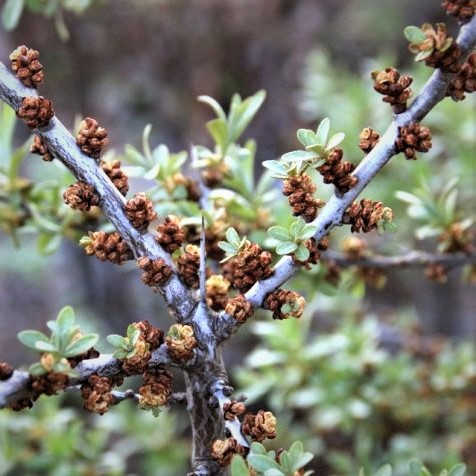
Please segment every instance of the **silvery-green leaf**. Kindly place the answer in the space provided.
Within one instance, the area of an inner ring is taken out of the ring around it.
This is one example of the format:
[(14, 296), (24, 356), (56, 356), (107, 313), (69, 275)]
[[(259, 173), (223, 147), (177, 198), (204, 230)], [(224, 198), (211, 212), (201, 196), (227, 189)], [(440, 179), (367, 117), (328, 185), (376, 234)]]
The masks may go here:
[(232, 460), (230, 468), (231, 470), (231, 476), (249, 476), (250, 474), (247, 467), (246, 463), (244, 459), (241, 455), (235, 455)]
[(312, 130), (308, 129), (299, 129), (297, 132), (297, 137), (300, 143), (305, 147), (317, 143), (317, 139), (316, 135)]
[(247, 459), (249, 465), (260, 472), (264, 472), (269, 469), (274, 468), (279, 470), (279, 466), (277, 462), (273, 459), (269, 457), (264, 455), (250, 454)]
[(416, 55), (415, 60), (417, 62), (422, 61), (426, 59), (433, 54), (433, 50), (432, 49), (428, 49), (430, 50), (421, 51)]
[(279, 241), (292, 241), (292, 239), (291, 235), (287, 229), (281, 226), (273, 226), (268, 229), (268, 234), (273, 238)]
[(448, 474), (448, 476), (464, 476), (466, 472), (466, 465), (464, 464), (457, 464), (451, 468)]
[(303, 262), (307, 261), (309, 259), (310, 253), (309, 249), (303, 245), (301, 245), (295, 250), (294, 254), (297, 260)]
[(87, 334), (81, 337), (75, 341), (66, 348), (66, 352), (64, 353), (64, 357), (68, 357), (67, 358), (76, 356), (86, 352), (90, 349), (97, 343), (98, 339), (98, 335), (91, 333), (92, 334)]
[(344, 140), (345, 136), (345, 134), (341, 132), (339, 132), (332, 136), (329, 141), (326, 145), (326, 150), (330, 150), (336, 147)]
[(298, 245), (295, 243), (290, 241), (286, 241), (284, 242), (280, 242), (276, 248), (276, 253), (280, 255), (285, 255), (293, 252), (297, 249)]
[(28, 368), (28, 373), (34, 376), (38, 376), (47, 373), (46, 369), (45, 369), (41, 363), (38, 362), (33, 364)]
[(50, 341), (46, 335), (41, 332), (34, 330), (25, 330), (20, 332), (17, 336), (21, 343), (28, 347), (32, 349), (37, 350), (36, 345), (35, 347), (36, 342), (40, 342), (49, 343)]
[(2, 23), (6, 31), (11, 31), (17, 26), (23, 10), (25, 1), (23, 0), (7, 0), (4, 5), (2, 11), (1, 18), (2, 16)]
[(37, 341), (35, 344), (34, 348), (42, 352), (57, 352), (58, 350), (53, 344), (49, 342)]
[(300, 231), (299, 236), (302, 240), (305, 240), (310, 238), (313, 237), (317, 230), (317, 227), (312, 225), (307, 225)]
[(387, 464), (388, 465), (385, 465), (378, 470), (375, 476), (392, 476), (392, 470), (391, 466)]
[(288, 169), (288, 167), (276, 160), (267, 160), (262, 162), (262, 165), (266, 168), (275, 173), (281, 175), (286, 175), (286, 173)]
[(420, 44), (426, 40), (426, 36), (422, 29), (418, 27), (414, 26), (407, 26), (404, 30), (404, 35), (407, 40), (412, 43)]
[(236, 228), (231, 227), (227, 229), (226, 234), (226, 238), (229, 243), (237, 247), (240, 245), (240, 239), (239, 235), (235, 229)]
[(223, 109), (219, 103), (213, 98), (209, 96), (205, 95), (202, 95), (197, 98), (199, 102), (201, 102), (210, 106), (213, 110), (219, 119), (221, 119), (226, 122), (226, 115)]
[(236, 247), (227, 242), (223, 241), (220, 241), (218, 244), (219, 248), (226, 252), (225, 253), (233, 255), (237, 253), (238, 249), (238, 247)]
[(116, 334), (111, 334), (106, 337), (107, 342), (114, 347), (118, 348), (122, 348), (126, 345), (127, 341), (123, 336)]
[(316, 154), (312, 152), (300, 150), (296, 150), (285, 154), (281, 157), (281, 161), (282, 160), (289, 163), (294, 162), (306, 161), (310, 161), (316, 158)]
[(330, 127), (330, 119), (326, 117), (320, 123), (317, 129), (316, 133), (317, 141), (319, 144), (324, 146), (327, 142), (327, 138), (329, 133)]
[(64, 306), (59, 312), (57, 316), (56, 321), (58, 326), (58, 330), (61, 334), (66, 331), (71, 327), (74, 326), (75, 320), (75, 314), (73, 308), (70, 306)]

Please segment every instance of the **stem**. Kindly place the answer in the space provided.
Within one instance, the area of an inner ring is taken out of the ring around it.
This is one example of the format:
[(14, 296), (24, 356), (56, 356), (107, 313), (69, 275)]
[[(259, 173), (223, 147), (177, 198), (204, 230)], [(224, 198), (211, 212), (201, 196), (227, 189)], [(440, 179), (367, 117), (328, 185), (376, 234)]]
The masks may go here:
[(224, 476), (228, 473), (225, 468), (220, 467), (211, 455), (211, 445), (215, 440), (224, 438), (225, 428), (225, 423), (219, 406), (210, 405), (211, 390), (209, 385), (217, 378), (228, 380), (222, 357), (221, 346), (216, 351), (214, 358), (206, 361), (202, 367), (184, 371), (187, 392), (187, 410), (189, 414), (192, 430), (193, 447), (192, 452), (192, 473), (188, 476)]

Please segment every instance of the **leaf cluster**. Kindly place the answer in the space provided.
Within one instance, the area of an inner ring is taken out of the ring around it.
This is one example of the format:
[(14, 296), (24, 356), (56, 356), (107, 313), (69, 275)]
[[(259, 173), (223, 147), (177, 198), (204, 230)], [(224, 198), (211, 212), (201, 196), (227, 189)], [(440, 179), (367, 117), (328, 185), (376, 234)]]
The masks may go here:
[(108, 343), (116, 349), (113, 355), (119, 359), (125, 359), (133, 357), (137, 353), (136, 346), (137, 342), (140, 336), (140, 331), (131, 323), (127, 328), (126, 335), (125, 337), (115, 334), (108, 335), (106, 339), (107, 339)]
[(50, 338), (38, 330), (26, 330), (22, 331), (18, 334), (18, 338), (22, 344), (34, 350), (40, 351), (44, 355), (51, 356), (51, 368), (46, 368), (43, 360), (30, 366), (28, 372), (33, 375), (41, 375), (51, 371), (60, 372), (72, 376), (76, 375), (66, 359), (80, 355), (86, 352), (94, 346), (98, 340), (98, 335), (94, 333), (84, 334), (81, 333), (79, 326), (75, 325), (75, 314), (72, 307), (66, 306), (60, 310), (55, 321), (48, 321), (47, 325), (51, 332)]

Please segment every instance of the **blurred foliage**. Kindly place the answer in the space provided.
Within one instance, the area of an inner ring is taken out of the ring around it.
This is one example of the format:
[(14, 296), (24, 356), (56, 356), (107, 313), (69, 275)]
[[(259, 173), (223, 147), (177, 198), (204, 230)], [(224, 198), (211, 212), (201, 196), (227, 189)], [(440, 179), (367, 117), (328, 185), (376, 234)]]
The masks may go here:
[(25, 476), (119, 476), (130, 474), (132, 466), (142, 474), (153, 474), (176, 475), (185, 473), (188, 462), (189, 447), (187, 443), (177, 436), (177, 416), (169, 412), (162, 412), (159, 421), (147, 412), (139, 412), (134, 404), (124, 402), (104, 416), (87, 414), (70, 406), (66, 409), (61, 407), (65, 397), (40, 397), (32, 410), (18, 413), (7, 410), (0, 411), (0, 476), (12, 476), (18, 474)]
[[(452, 346), (437, 339), (421, 337), (418, 333), (382, 325), (375, 317), (357, 318), (350, 313), (332, 332), (316, 336), (309, 332), (311, 314), (300, 320), (289, 320), (282, 322), (255, 322), (252, 329), (260, 340), (254, 351), (247, 356), (244, 367), (236, 372), (240, 387), (250, 402), (264, 399), (278, 418), (278, 446), (301, 438), (325, 465), (338, 474), (351, 474), (354, 468), (361, 466), (367, 471), (375, 471), (381, 464), (391, 462), (397, 475), (406, 475), (403, 465), (411, 456), (417, 456), (436, 471), (469, 456), (474, 443), (474, 397), (476, 374), (474, 346), (470, 343)], [(476, 469), (472, 460), (471, 472)]]
[(64, 19), (64, 12), (72, 12), (78, 15), (82, 13), (94, 3), (98, 3), (104, 0), (6, 0), (1, 12), (1, 18), (3, 27), (8, 31), (14, 30), (18, 25), (24, 10), (28, 10), (34, 13), (40, 14), (48, 18), (53, 18), (58, 36), (64, 41), (69, 40), (69, 32)]

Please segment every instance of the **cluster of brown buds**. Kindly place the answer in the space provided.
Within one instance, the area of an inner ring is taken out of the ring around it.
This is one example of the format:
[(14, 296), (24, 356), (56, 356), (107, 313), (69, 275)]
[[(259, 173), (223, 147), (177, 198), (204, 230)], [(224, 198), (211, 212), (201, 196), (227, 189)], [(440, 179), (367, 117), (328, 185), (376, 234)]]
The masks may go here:
[(180, 276), (187, 286), (194, 288), (198, 288), (199, 284), (200, 253), (199, 248), (195, 245), (188, 244), (185, 247), (184, 251), (178, 260), (178, 272)]
[(81, 394), (84, 400), (84, 409), (95, 412), (101, 415), (107, 412), (109, 408), (114, 402), (114, 397), (111, 392), (113, 385), (112, 379), (105, 377), (101, 377), (97, 374), (93, 374), (88, 379), (88, 380), (81, 385)]
[(151, 200), (143, 193), (138, 193), (125, 204), (124, 210), (133, 227), (140, 231), (146, 230), (151, 222), (157, 219), (157, 215), (154, 209), (154, 206)]
[(217, 186), (223, 181), (227, 174), (229, 170), (229, 166), (222, 160), (222, 161), (215, 162), (211, 165), (202, 169), (200, 173), (203, 181), (206, 186), (210, 188), (213, 188)]
[(363, 152), (367, 154), (372, 151), (377, 144), (380, 138), (379, 133), (373, 129), (369, 127), (363, 129), (359, 136), (360, 140), (359, 147)]
[(33, 141), (33, 142), (30, 146), (30, 152), (34, 154), (41, 155), (44, 161), (52, 161), (54, 158), (40, 137), (35, 135)]
[(339, 192), (339, 193), (344, 194), (351, 188), (355, 186), (358, 180), (356, 176), (350, 175), (355, 169), (355, 165), (348, 161), (342, 161), (343, 155), (343, 150), (340, 148), (334, 148), (327, 156), (323, 165), (317, 167), (317, 171), (323, 176), (324, 183), (329, 184), (333, 184)]
[(97, 206), (101, 200), (91, 185), (85, 182), (80, 181), (69, 186), (64, 193), (63, 196), (65, 203), (69, 205), (72, 209), (86, 212), (90, 210), (92, 206)]
[(121, 168), (121, 162), (118, 160), (114, 160), (109, 162), (103, 161), (100, 162), (101, 169), (104, 171), (113, 184), (123, 196), (127, 195), (129, 188), (128, 178)]
[(41, 96), (30, 96), (23, 98), (20, 108), (19, 108), (16, 113), (19, 118), (24, 120), (27, 126), (32, 129), (43, 127), (47, 126), (54, 115), (53, 106), (51, 101)]
[(176, 187), (182, 186), (186, 189), (187, 193), (187, 200), (197, 202), (200, 200), (201, 195), (198, 183), (193, 179), (191, 177), (185, 176), (182, 173), (178, 172), (173, 175), (165, 180), (165, 187), (170, 194)]
[(147, 321), (140, 321), (132, 324), (135, 329), (139, 330), (140, 334), (134, 344), (134, 355), (128, 358), (123, 359), (122, 364), (122, 370), (127, 375), (133, 375), (140, 374), (146, 371), (151, 356), (151, 352), (159, 347), (163, 341), (163, 334), (162, 330), (153, 326)]
[(185, 234), (181, 226), (178, 218), (172, 215), (168, 215), (165, 219), (163, 224), (158, 225), (157, 229), (157, 233), (156, 240), (168, 253), (172, 253), (176, 250), (181, 247), (185, 240)]
[(26, 86), (35, 88), (44, 81), (43, 65), (39, 61), (39, 52), (23, 45), (18, 47), (10, 54), (9, 58), (11, 62), (11, 68), (15, 73), (17, 78)]
[(265, 438), (274, 439), (276, 436), (276, 425), (277, 421), (272, 412), (268, 411), (259, 410), (257, 414), (247, 413), (244, 418), (241, 429), (244, 434), (250, 436), (253, 441), (262, 442)]
[(389, 103), (392, 107), (395, 113), (398, 114), (406, 110), (406, 101), (413, 95), (410, 86), (413, 80), (412, 76), (401, 75), (397, 69), (393, 68), (386, 68), (385, 70), (372, 72), (371, 76), (374, 82), (374, 89), (381, 94), (384, 95), (383, 101)]
[(207, 303), (210, 308), (216, 311), (222, 310), (226, 307), (228, 299), (228, 294), (230, 287), (231, 283), (222, 276), (224, 275), (212, 275), (206, 280)]
[(235, 455), (239, 455), (246, 456), (248, 450), (243, 446), (237, 443), (235, 439), (231, 437), (224, 440), (215, 440), (212, 445), (211, 450), (211, 454), (213, 458), (220, 466), (225, 467), (230, 464), (232, 459)]
[(230, 315), (238, 322), (241, 324), (247, 321), (253, 314), (253, 308), (250, 302), (246, 299), (244, 295), (240, 294), (232, 298), (228, 299), (225, 309), (225, 312)]
[(165, 338), (165, 342), (168, 348), (168, 352), (172, 359), (178, 362), (187, 362), (193, 355), (194, 350), (197, 345), (197, 342), (194, 336), (194, 332), (192, 326), (186, 325), (174, 324), (169, 330), (168, 336)]
[(474, 238), (474, 233), (471, 228), (464, 228), (460, 222), (455, 222), (447, 230), (438, 237), (438, 241), (442, 244), (442, 251), (445, 253), (453, 253), (462, 252), (468, 254), (474, 253), (474, 248), (473, 244)]
[(395, 142), (396, 152), (403, 152), (408, 160), (416, 160), (416, 152), (428, 152), (432, 145), (431, 138), (431, 133), (428, 127), (423, 126), (419, 123), (414, 121), (406, 126), (400, 126), (398, 129), (398, 136)]
[(417, 54), (416, 60), (424, 61), (427, 66), (440, 69), (445, 72), (457, 73), (459, 68), (459, 61), (462, 55), (462, 52), (454, 39), (448, 35), (445, 23), (437, 23), (435, 28), (430, 24), (426, 23), (420, 28), (424, 35), (423, 41), (411, 42), (409, 48), (411, 52)]
[(259, 280), (268, 278), (273, 272), (271, 268), (272, 255), (267, 251), (263, 251), (259, 245), (248, 241), (239, 252), (238, 254), (225, 263), (223, 267), (224, 277), (231, 283), (233, 287), (237, 289), (241, 292), (247, 291)]
[(232, 421), (237, 417), (244, 414), (246, 410), (246, 407), (244, 403), (239, 401), (231, 401), (223, 404), (223, 415), (225, 420)]
[(391, 222), (393, 217), (393, 213), (391, 209), (383, 206), (382, 202), (374, 201), (367, 199), (363, 199), (359, 202), (354, 202), (346, 211), (343, 218), (343, 224), (351, 224), (351, 231), (356, 233), (363, 232), (367, 233), (374, 229), (378, 229), (379, 225), (383, 222)]
[(264, 308), (270, 310), (273, 314), (273, 319), (277, 319), (281, 320), (291, 318), (291, 317), (298, 318), (302, 316), (305, 305), (305, 299), (298, 292), (283, 289), (279, 289), (268, 294), (265, 299), (263, 305)]
[[(30, 389), (34, 392), (33, 400), (37, 399), (39, 395), (44, 394), (50, 396), (56, 394), (67, 386), (69, 382), (69, 377), (62, 373), (50, 371), (47, 373), (39, 376), (35, 376), (31, 377)], [(42, 356), (48, 358), (52, 354), (46, 354), (46, 353)], [(43, 359), (42, 363), (45, 361)]]
[(466, 62), (463, 63), (455, 77), (450, 84), (446, 92), (446, 95), (451, 97), (454, 101), (462, 101), (465, 97), (465, 93), (473, 93), (476, 89), (476, 53), (472, 53), (468, 58)]
[(132, 251), (122, 237), (117, 232), (109, 233), (101, 231), (96, 232), (89, 232), (89, 238), (83, 238), (80, 243), (84, 248), (87, 255), (94, 255), (101, 261), (109, 261), (120, 265), (129, 260), (133, 259), (133, 255)]
[(306, 222), (311, 222), (316, 218), (318, 209), (323, 206), (325, 202), (314, 198), (313, 195), (316, 190), (316, 186), (308, 174), (302, 174), (300, 175), (296, 175), (284, 180), (283, 187), (283, 194), (289, 197), (288, 200), (293, 212), (293, 216), (302, 216)]
[(431, 263), (425, 267), (424, 273), (427, 278), (440, 284), (446, 283), (448, 278), (448, 269), (444, 265), (437, 263)]
[(172, 393), (172, 388), (173, 378), (172, 374), (163, 368), (159, 367), (158, 368), (144, 372), (142, 385), (139, 390), (139, 406), (142, 408), (152, 408), (166, 405), (168, 402)]
[(476, 0), (443, 0), (441, 5), (448, 15), (456, 17), (462, 22), (466, 22), (470, 20), (474, 15), (476, 11)]
[(77, 144), (83, 153), (95, 159), (99, 159), (100, 154), (103, 148), (108, 143), (107, 132), (105, 128), (99, 126), (98, 122), (94, 118), (87, 117), (79, 123), (79, 130), (76, 139)]
[(145, 272), (141, 275), (141, 279), (147, 286), (154, 287), (158, 287), (163, 285), (169, 280), (173, 273), (172, 269), (166, 263), (162, 258), (152, 259), (146, 257), (142, 257), (137, 260), (138, 267)]

